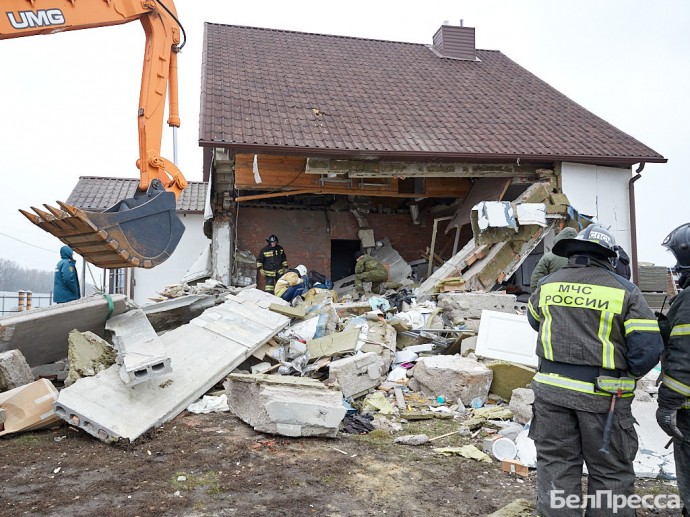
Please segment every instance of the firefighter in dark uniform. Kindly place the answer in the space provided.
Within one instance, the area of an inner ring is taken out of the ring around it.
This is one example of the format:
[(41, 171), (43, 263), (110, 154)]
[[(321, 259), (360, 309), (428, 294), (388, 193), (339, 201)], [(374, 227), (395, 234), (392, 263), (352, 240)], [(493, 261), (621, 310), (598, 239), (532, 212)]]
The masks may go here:
[[(610, 233), (599, 225), (591, 225), (572, 238), (560, 240), (551, 251), (568, 259), (568, 264), (558, 271), (542, 278), (528, 303), (528, 321), (538, 331), (537, 350), (539, 369), (532, 382), (535, 398), (530, 435), (537, 448), (537, 516), (582, 516), (582, 508), (563, 506), (563, 500), (570, 496), (587, 506), (587, 516), (612, 515), (606, 497), (627, 497), (634, 494), (633, 462), (638, 445), (631, 408), (636, 378), (642, 377), (658, 363), (663, 346), (657, 320), (636, 286), (613, 271), (612, 258), (616, 257), (615, 242)], [(581, 481), (583, 460), (589, 469), (588, 498), (581, 495)], [(618, 510), (619, 516), (635, 515), (635, 509), (625, 508)], [(599, 491), (601, 496), (598, 502), (594, 499)]]
[(656, 416), (660, 426), (673, 440), (679, 494), (684, 506), (682, 516), (690, 516), (690, 222), (675, 229), (667, 236), (662, 245), (668, 248), (675, 256), (677, 263), (674, 270), (681, 275), (678, 283), (682, 291), (672, 300), (666, 316), (661, 315), (659, 323), (665, 346), (662, 356), (662, 382), (658, 394), (658, 408)]
[(279, 243), (277, 235), (270, 235), (266, 240), (268, 244), (261, 249), (257, 258), (257, 267), (260, 274), (265, 277), (265, 291), (273, 294), (277, 279), (285, 273), (288, 268), (288, 264), (285, 252), (283, 248)]

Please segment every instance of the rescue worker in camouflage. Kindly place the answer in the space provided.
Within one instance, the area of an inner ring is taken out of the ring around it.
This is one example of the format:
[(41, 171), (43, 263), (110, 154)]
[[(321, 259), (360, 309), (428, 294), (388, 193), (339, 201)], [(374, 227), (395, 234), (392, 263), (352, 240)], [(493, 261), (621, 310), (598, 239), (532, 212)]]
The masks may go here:
[[(626, 497), (635, 494), (633, 462), (638, 446), (631, 407), (636, 379), (642, 377), (657, 364), (663, 347), (657, 320), (636, 286), (614, 272), (611, 260), (616, 256), (614, 238), (601, 226), (591, 225), (573, 238), (560, 240), (553, 248), (554, 253), (568, 258), (567, 265), (542, 280), (528, 302), (528, 321), (538, 333), (536, 353), (539, 357), (539, 369), (532, 382), (535, 399), (529, 436), (534, 440), (537, 452), (537, 516), (582, 516), (582, 506), (587, 506), (586, 516), (612, 515), (610, 504), (613, 497)], [(583, 460), (587, 465), (589, 476), (586, 498), (582, 496), (581, 483)], [(608, 452), (602, 452), (608, 413), (612, 409)], [(620, 516), (635, 515), (635, 509), (624, 508), (617, 510)], [(562, 504), (569, 496), (577, 500), (581, 508)]]
[(288, 264), (285, 252), (276, 235), (270, 235), (266, 240), (267, 244), (260, 251), (257, 257), (257, 268), (259, 272), (265, 279), (265, 291), (273, 294), (277, 279), (286, 272), (288, 268)]
[(665, 347), (662, 357), (662, 383), (659, 388), (657, 418), (659, 425), (673, 440), (679, 494), (684, 506), (682, 516), (690, 516), (690, 223), (686, 223), (669, 234), (662, 244), (674, 254), (677, 262), (674, 271), (680, 274), (678, 285), (683, 290), (672, 300), (667, 314), (660, 316), (659, 324)]
[(388, 273), (383, 264), (377, 259), (358, 250), (355, 255), (356, 260), (355, 269), (355, 293), (360, 296), (364, 294), (364, 290), (363, 283), (368, 282), (372, 282), (372, 287), (371, 291), (380, 295), (380, 285), (388, 280)]
[[(567, 258), (556, 255), (551, 251), (544, 254), (538, 262), (531, 276), (530, 285), (530, 289), (532, 293), (536, 290), (538, 282), (545, 276), (559, 270), (560, 269), (567, 264), (568, 260)], [(553, 241), (554, 245), (564, 238), (573, 238), (577, 235), (577, 231), (573, 228), (567, 227), (561, 230), (556, 236)]]
[(80, 288), (79, 281), (76, 269), (76, 261), (73, 257), (73, 250), (67, 245), (61, 247), (60, 252), (61, 260), (57, 263), (54, 274), (53, 301), (56, 303), (64, 303), (76, 300), (80, 298)]

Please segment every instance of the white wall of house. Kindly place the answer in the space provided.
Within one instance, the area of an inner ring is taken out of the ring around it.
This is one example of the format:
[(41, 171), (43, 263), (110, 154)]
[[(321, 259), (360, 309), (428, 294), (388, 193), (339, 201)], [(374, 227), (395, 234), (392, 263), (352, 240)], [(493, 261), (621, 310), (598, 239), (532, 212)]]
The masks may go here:
[(629, 181), (633, 175), (631, 169), (624, 169), (563, 162), (562, 167), (562, 189), (571, 204), (579, 213), (596, 217), (598, 222), (609, 229), (618, 243), (631, 255), (631, 240), (629, 190)]
[(203, 233), (203, 214), (194, 213), (190, 214), (177, 213), (186, 229), (176, 249), (170, 258), (161, 264), (151, 269), (134, 268), (130, 270), (133, 275), (135, 283), (133, 300), (139, 305), (144, 305), (151, 302), (150, 297), (155, 297), (166, 285), (179, 283), (189, 268), (208, 245), (209, 241)]

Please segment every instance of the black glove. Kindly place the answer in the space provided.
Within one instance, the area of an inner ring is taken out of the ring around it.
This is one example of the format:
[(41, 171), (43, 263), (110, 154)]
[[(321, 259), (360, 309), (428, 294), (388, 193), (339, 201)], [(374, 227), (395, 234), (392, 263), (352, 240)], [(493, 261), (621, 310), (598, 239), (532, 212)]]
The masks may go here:
[(684, 435), (677, 426), (677, 410), (659, 407), (656, 413), (656, 417), (658, 424), (665, 433), (675, 439), (684, 440)]

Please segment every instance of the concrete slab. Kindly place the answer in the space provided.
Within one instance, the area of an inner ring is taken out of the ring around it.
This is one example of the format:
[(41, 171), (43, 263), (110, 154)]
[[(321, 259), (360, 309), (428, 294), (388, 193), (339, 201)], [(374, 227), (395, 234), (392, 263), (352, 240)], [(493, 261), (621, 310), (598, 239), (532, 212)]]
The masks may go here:
[(233, 413), (258, 431), (287, 436), (314, 436), (335, 437), (340, 423), (346, 414), (346, 409), (342, 403), (342, 393), (327, 388), (320, 382), (314, 379), (268, 375), (253, 375), (231, 374), (224, 384), (230, 409)]
[(34, 376), (22, 353), (18, 350), (11, 350), (9, 351), (0, 353), (0, 392), (6, 391), (34, 382)]
[(269, 311), (268, 306), (275, 297), (255, 289), (228, 296), (223, 304), (210, 308), (187, 324), (162, 335), (161, 339), (171, 361), (173, 371), (153, 381), (129, 387), (120, 380), (117, 365), (92, 377), (86, 378), (61, 391), (55, 407), (60, 417), (106, 442), (112, 442), (121, 438), (133, 441), (148, 430), (173, 418), (200, 397), (288, 324), (289, 318)]
[(53, 410), (53, 404), (58, 396), (58, 392), (51, 382), (45, 379), (41, 379), (0, 394), (0, 407), (4, 410), (5, 416), (4, 429), (0, 429), (0, 437), (8, 434), (39, 429), (50, 426), (60, 420)]
[(536, 353), (537, 332), (533, 330), (529, 324), (525, 315), (512, 314), (487, 310), (483, 310), (481, 317), (477, 342), (476, 356), (503, 360), (536, 368), (538, 364)]
[(142, 309), (135, 309), (109, 319), (106, 324), (106, 330), (111, 333), (111, 339), (117, 353), (117, 362), (120, 366), (120, 377), (124, 383), (132, 386), (161, 376), (172, 371), (169, 358), (161, 340), (158, 336)]
[(195, 317), (199, 316), (202, 312), (216, 304), (216, 297), (209, 295), (188, 295), (153, 304), (146, 305), (142, 308), (146, 316), (156, 332), (173, 329), (188, 323)]
[[(90, 331), (101, 337), (104, 336), (106, 318), (109, 311), (109, 303), (104, 295), (93, 295), (70, 302), (30, 310), (8, 316), (0, 317), (0, 352), (16, 349), (20, 350), (31, 368), (58, 361), (68, 356), (68, 335), (71, 330)], [(113, 307), (113, 316), (123, 313), (127, 310), (127, 298), (123, 295), (110, 295)]]

